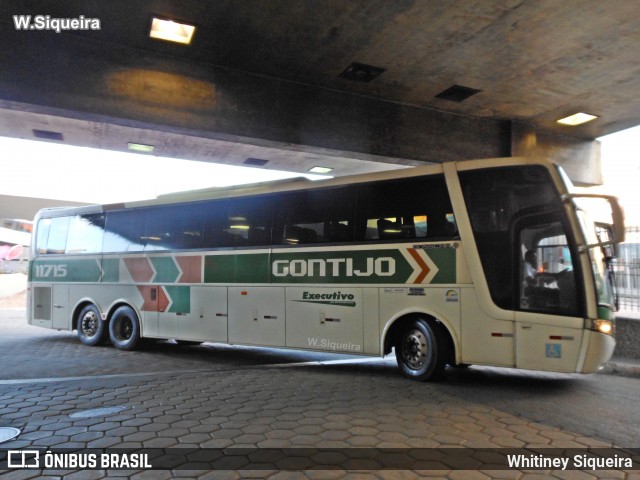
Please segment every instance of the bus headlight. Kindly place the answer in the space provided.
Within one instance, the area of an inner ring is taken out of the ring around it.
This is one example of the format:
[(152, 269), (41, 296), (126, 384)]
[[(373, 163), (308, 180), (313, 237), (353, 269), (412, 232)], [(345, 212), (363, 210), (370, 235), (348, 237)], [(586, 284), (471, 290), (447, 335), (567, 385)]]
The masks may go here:
[(613, 335), (614, 331), (614, 326), (613, 322), (609, 320), (598, 319), (596, 320), (592, 320), (592, 329), (601, 333), (609, 335)]

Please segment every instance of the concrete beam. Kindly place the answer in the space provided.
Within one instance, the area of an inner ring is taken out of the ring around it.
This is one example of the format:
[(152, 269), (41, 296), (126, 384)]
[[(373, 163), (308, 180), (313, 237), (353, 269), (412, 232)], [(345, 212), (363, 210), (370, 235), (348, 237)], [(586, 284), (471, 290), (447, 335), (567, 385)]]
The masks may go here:
[(329, 149), (345, 154), (352, 152), (430, 162), (486, 157), (508, 156), (510, 152), (510, 122), (458, 115), (310, 86), (269, 77), (258, 76), (200, 63), (196, 63), (112, 45), (110, 50), (102, 42), (79, 41), (71, 35), (37, 32), (39, 43), (23, 41), (31, 32), (5, 32), (0, 34), (8, 38), (2, 43), (13, 47), (0, 50), (0, 62), (4, 70), (0, 80), (0, 99), (112, 117), (212, 134), (247, 142), (254, 138), (284, 144), (296, 144)]
[(313, 149), (327, 149), (340, 156), (392, 158), (414, 162), (435, 162), (516, 155), (543, 155), (562, 164), (573, 180), (580, 184), (601, 184), (599, 146), (597, 142), (541, 132), (525, 125), (508, 121), (467, 116), (392, 102), (233, 70), (87, 39), (53, 32), (23, 32), (7, 29), (0, 32), (0, 43), (12, 46), (0, 50), (0, 101), (38, 106), (46, 111), (61, 110), (77, 112), (75, 118), (91, 120), (98, 116), (120, 119), (127, 125), (147, 128), (157, 126), (159, 130), (221, 140), (279, 148), (300, 145)]

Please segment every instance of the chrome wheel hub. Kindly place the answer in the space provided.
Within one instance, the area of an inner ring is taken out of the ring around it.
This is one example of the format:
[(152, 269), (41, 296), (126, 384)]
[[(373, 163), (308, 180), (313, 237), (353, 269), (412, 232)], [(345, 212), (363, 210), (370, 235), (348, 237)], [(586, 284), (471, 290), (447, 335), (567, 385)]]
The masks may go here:
[(408, 366), (412, 369), (417, 370), (423, 366), (427, 358), (427, 341), (425, 335), (420, 330), (414, 329), (406, 333), (402, 345), (402, 357), (407, 366)]
[(82, 332), (85, 336), (90, 337), (95, 336), (98, 331), (99, 325), (100, 320), (96, 312), (90, 311), (83, 316), (81, 323)]

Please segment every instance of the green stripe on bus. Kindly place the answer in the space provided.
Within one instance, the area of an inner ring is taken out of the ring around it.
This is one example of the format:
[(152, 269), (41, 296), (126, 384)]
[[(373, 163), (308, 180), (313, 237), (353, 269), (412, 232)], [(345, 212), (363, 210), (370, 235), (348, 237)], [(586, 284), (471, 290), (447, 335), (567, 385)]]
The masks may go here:
[(371, 284), (448, 284), (456, 282), (456, 249), (447, 247), (437, 248), (402, 247), (398, 248), (363, 250), (340, 250), (296, 251), (295, 249), (275, 251), (271, 253), (207, 255), (205, 259), (204, 277), (206, 283), (294, 283), (305, 284), (310, 283)]
[(155, 283), (175, 283), (180, 273), (172, 257), (150, 257), (149, 259), (155, 269), (156, 273), (152, 281)]
[(204, 269), (204, 283), (269, 283), (269, 255), (265, 253), (260, 254), (245, 254), (211, 255), (205, 256)]
[(90, 259), (71, 259), (66, 258), (62, 259), (37, 259), (32, 262), (31, 267), (31, 281), (64, 282), (99, 282), (102, 274), (99, 260), (94, 258)]
[[(244, 283), (275, 284), (289, 283), (306, 284), (314, 283), (367, 284), (452, 284), (456, 282), (456, 249), (447, 247), (432, 248), (428, 246), (406, 247), (364, 250), (334, 250), (300, 251), (295, 249), (277, 250), (271, 253), (248, 253), (214, 254), (204, 256), (204, 283), (240, 284)], [(97, 258), (56, 259), (36, 259), (32, 264), (29, 278), (33, 281), (74, 282), (119, 282), (121, 266), (118, 258), (104, 258), (101, 263)], [(174, 256), (147, 257), (155, 272), (151, 282), (161, 284), (176, 283), (181, 273)]]
[(119, 282), (119, 272), (120, 258), (106, 258), (102, 260), (103, 275), (102, 280), (104, 282)]
[(190, 313), (190, 286), (164, 286), (164, 287), (171, 302), (168, 312), (183, 313)]
[(431, 283), (438, 284), (451, 284), (456, 283), (456, 250), (453, 248), (433, 248), (427, 250), (427, 254), (438, 267), (438, 271)]

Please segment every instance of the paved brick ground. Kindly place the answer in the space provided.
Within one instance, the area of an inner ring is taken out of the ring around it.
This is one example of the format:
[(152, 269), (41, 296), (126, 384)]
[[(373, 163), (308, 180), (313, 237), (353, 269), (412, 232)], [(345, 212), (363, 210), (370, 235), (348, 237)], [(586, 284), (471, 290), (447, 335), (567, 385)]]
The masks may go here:
[[(32, 447), (61, 448), (148, 448), (191, 447), (214, 448), (237, 447), (412, 447), (428, 448), (455, 447), (611, 447), (608, 443), (519, 418), (496, 409), (438, 392), (424, 385), (406, 381), (393, 371), (362, 375), (350, 368), (331, 369), (243, 367), (231, 370), (175, 375), (162, 375), (89, 381), (66, 381), (47, 383), (26, 383), (0, 387), (0, 401), (3, 424), (24, 429), (19, 438), (2, 446), (14, 449)], [(85, 419), (70, 418), (72, 413), (103, 406), (126, 406), (126, 410), (111, 416)], [(67, 475), (63, 478), (100, 478), (105, 472), (85, 472), (82, 477)], [(169, 472), (155, 472), (137, 478), (170, 478)], [(521, 478), (517, 472), (498, 472), (510, 478)], [(428, 471), (421, 474), (441, 476), (446, 472)], [(293, 474), (273, 472), (275, 478), (288, 477)], [(392, 478), (394, 472), (383, 472), (374, 475)], [(607, 472), (607, 478), (624, 478), (613, 472)], [(568, 472), (569, 477), (588, 478), (575, 472)], [(486, 478), (481, 472), (473, 472), (473, 478)], [(246, 472), (233, 472), (239, 477), (252, 475)], [(450, 478), (458, 478), (461, 472), (450, 472)], [(309, 477), (323, 476), (318, 472), (312, 472)], [(406, 478), (409, 472), (402, 472), (398, 478)], [(8, 478), (25, 478), (21, 473)]]
[[(561, 448), (612, 447), (614, 442), (561, 428), (517, 414), (496, 402), (477, 401), (471, 390), (455, 387), (455, 379), (447, 384), (424, 384), (408, 381), (398, 374), (394, 361), (344, 361), (345, 357), (217, 346), (187, 348), (170, 345), (154, 346), (140, 352), (121, 352), (109, 347), (84, 348), (70, 332), (53, 332), (25, 326), (23, 310), (0, 310), (0, 355), (4, 365), (0, 370), (0, 426), (20, 427), (22, 434), (15, 440), (2, 444), (1, 448), (140, 448), (315, 447), (352, 448), (356, 447), (423, 448), (469, 447), (476, 448)], [(619, 478), (640, 479), (640, 472), (522, 471), (427, 470), (421, 471), (179, 471), (35, 471), (23, 470), (3, 473), (6, 479), (39, 478), (88, 479), (116, 476), (135, 479), (154, 478), (346, 478), (357, 479), (438, 477), (443, 478), (516, 478), (520, 479), (557, 478)], [(472, 369), (478, 383), (497, 375), (500, 384), (512, 382), (524, 386), (530, 378), (532, 387), (521, 387), (524, 394), (533, 396), (527, 405), (535, 405), (535, 384), (547, 388), (557, 382), (571, 382), (575, 376), (488, 369)], [(94, 418), (71, 418), (72, 414), (107, 405), (127, 407), (117, 414)], [(300, 366), (289, 364), (311, 360), (324, 363)]]

